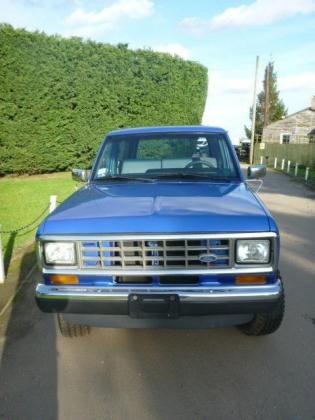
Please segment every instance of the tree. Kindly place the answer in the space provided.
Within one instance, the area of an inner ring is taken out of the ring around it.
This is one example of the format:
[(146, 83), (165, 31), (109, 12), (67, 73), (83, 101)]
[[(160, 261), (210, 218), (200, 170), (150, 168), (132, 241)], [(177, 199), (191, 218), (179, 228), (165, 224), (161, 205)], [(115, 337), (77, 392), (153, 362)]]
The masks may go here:
[[(263, 84), (263, 90), (257, 95), (256, 112), (255, 136), (262, 136), (263, 128), (267, 125), (281, 119), (287, 116), (287, 109), (282, 101), (279, 97), (279, 92), (277, 89), (277, 75), (274, 70), (274, 62), (269, 62), (265, 69)], [(251, 138), (251, 128), (244, 126), (246, 137)], [(253, 110), (251, 106), (250, 111), (250, 120), (252, 121)]]

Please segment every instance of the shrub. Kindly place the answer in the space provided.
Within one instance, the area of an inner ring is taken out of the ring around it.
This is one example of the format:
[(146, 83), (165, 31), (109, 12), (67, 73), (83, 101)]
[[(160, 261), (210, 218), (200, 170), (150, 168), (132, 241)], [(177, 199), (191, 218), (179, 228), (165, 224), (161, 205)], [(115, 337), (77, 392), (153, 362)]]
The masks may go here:
[(32, 33), (3, 24), (0, 29), (0, 174), (13, 173), (35, 173), (67, 170), (75, 166), (86, 167), (90, 166), (101, 140), (109, 130), (125, 127), (159, 125), (190, 124), (200, 124), (206, 98), (207, 84), (207, 69), (198, 63), (149, 50), (129, 50), (126, 44), (115, 46), (75, 38), (65, 39), (59, 36), (49, 36), (38, 32)]

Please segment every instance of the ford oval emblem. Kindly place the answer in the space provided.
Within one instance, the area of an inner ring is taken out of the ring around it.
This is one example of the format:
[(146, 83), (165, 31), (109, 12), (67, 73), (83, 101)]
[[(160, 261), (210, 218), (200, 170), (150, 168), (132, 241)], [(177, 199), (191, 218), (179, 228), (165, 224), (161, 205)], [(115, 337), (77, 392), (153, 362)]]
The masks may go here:
[(208, 263), (215, 262), (217, 260), (217, 256), (214, 254), (202, 254), (199, 256), (199, 260), (204, 263)]

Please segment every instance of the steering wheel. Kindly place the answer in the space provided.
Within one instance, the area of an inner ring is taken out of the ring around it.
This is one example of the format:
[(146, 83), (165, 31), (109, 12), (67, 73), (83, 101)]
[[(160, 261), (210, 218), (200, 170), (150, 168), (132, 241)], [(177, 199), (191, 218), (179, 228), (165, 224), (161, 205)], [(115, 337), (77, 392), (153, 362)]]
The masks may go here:
[(200, 164), (205, 166), (209, 168), (214, 168), (215, 166), (211, 163), (204, 160), (192, 160), (184, 167), (187, 168), (192, 168)]

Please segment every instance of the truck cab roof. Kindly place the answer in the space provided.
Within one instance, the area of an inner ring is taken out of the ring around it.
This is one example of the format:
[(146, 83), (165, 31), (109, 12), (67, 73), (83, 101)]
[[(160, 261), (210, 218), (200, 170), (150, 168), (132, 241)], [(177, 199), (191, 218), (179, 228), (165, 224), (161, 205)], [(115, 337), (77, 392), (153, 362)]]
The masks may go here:
[(114, 137), (115, 136), (141, 134), (169, 133), (218, 133), (222, 134), (227, 132), (223, 128), (217, 127), (213, 127), (198, 125), (193, 125), (191, 126), (158, 126), (148, 127), (126, 128), (112, 131), (108, 133), (108, 136)]

